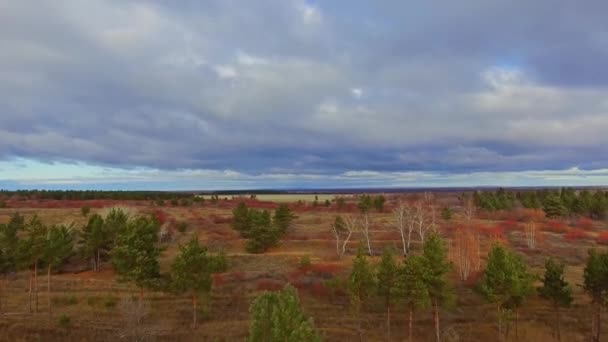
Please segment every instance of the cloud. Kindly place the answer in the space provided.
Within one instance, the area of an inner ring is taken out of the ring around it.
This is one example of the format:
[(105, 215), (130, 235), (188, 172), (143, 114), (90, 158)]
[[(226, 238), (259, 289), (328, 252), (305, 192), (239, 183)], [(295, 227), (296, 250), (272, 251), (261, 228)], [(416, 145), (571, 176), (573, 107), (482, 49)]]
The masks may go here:
[[(450, 5), (437, 1), (372, 2), (313, 2), (301, 0), (240, 2), (228, 1), (185, 2), (145, 1), (63, 1), (59, 3), (45, 0), (0, 3), (1, 40), (0, 62), (0, 160), (11, 161), (17, 158), (45, 162), (75, 163), (120, 169), (191, 170), (228, 170), (249, 175), (319, 175), (337, 182), (350, 173), (365, 170), (383, 175), (378, 182), (391, 183), (384, 175), (396, 172), (430, 172), (442, 175), (487, 172), (528, 172), (536, 170), (605, 169), (608, 165), (602, 146), (608, 145), (608, 75), (603, 64), (608, 55), (604, 17), (608, 4), (599, 1), (555, 6), (554, 1), (542, 0), (531, 3), (474, 1)], [(369, 182), (378, 178), (364, 177)]]

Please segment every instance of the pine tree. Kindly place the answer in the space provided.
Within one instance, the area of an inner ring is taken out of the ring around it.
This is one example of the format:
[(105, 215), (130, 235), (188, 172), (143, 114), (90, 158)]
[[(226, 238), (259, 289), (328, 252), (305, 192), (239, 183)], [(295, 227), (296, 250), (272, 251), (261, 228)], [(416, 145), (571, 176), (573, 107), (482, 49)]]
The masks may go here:
[[(488, 263), (482, 279), (479, 286), (480, 291), (487, 301), (496, 305), (498, 314), (498, 335), (499, 339), (503, 339), (502, 323), (502, 319), (507, 309), (515, 309), (517, 314), (518, 308), (522, 305), (526, 297), (531, 295), (533, 278), (523, 261), (519, 256), (498, 244), (494, 244), (488, 256)], [(516, 334), (517, 332), (517, 320), (516, 322)]]
[(83, 255), (92, 256), (95, 273), (99, 270), (101, 259), (101, 253), (107, 249), (108, 234), (104, 228), (104, 220), (100, 215), (94, 214), (89, 217), (87, 225), (82, 228), (82, 236), (83, 242), (81, 251)]
[(249, 213), (251, 221), (250, 235), (246, 245), (247, 251), (251, 253), (262, 253), (271, 247), (275, 246), (278, 242), (280, 234), (277, 228), (272, 225), (271, 217), (269, 212), (265, 210), (261, 212), (252, 210)]
[(282, 291), (276, 292), (265, 292), (255, 298), (250, 307), (251, 319), (248, 342), (281, 342), (285, 341), (294, 342), (319, 342), (322, 340), (315, 328), (312, 319), (306, 318), (300, 307), (297, 291), (293, 287), (288, 285)]
[(7, 274), (14, 272), (17, 270), (19, 260), (18, 249), (20, 245), (19, 234), (24, 230), (25, 224), (24, 218), (18, 213), (14, 213), (7, 224), (0, 224), (0, 306), (0, 313), (2, 313), (3, 308), (4, 288), (5, 278)]
[(232, 225), (233, 229), (237, 230), (243, 237), (247, 237), (249, 231), (251, 227), (251, 220), (248, 207), (244, 202), (240, 202), (233, 210), (233, 216)]
[(111, 252), (112, 263), (119, 276), (119, 280), (133, 282), (140, 290), (139, 302), (142, 303), (143, 299), (143, 292), (144, 288), (153, 287), (156, 281), (159, 277), (159, 265), (158, 258), (160, 254), (160, 250), (157, 246), (158, 240), (158, 235), (160, 228), (159, 224), (155, 219), (146, 217), (138, 217), (128, 221), (126, 228), (117, 235), (116, 242), (114, 247)]
[(555, 310), (556, 317), (555, 318), (554, 334), (558, 341), (561, 340), (560, 325), (560, 309), (565, 308), (570, 306), (572, 302), (572, 289), (569, 283), (564, 278), (564, 271), (565, 267), (564, 263), (548, 258), (545, 264), (545, 273), (542, 280), (543, 286), (537, 289), (541, 297), (551, 302)]
[(51, 273), (53, 267), (58, 267), (68, 258), (72, 255), (73, 251), (74, 232), (71, 226), (60, 225), (62, 226), (54, 226), (49, 229), (45, 246), (43, 259), (47, 265), (47, 286), (48, 308), (49, 315), (51, 315)]
[(273, 219), (274, 224), (278, 230), (279, 234), (283, 234), (286, 233), (292, 222), (296, 217), (289, 208), (286, 204), (281, 204), (275, 211)]
[(583, 288), (591, 298), (592, 304), (594, 307), (594, 313), (592, 321), (592, 341), (596, 342), (600, 341), (601, 312), (602, 306), (606, 306), (606, 299), (608, 295), (608, 252), (600, 253), (591, 248), (584, 271), (584, 281)]
[(412, 328), (414, 309), (422, 309), (430, 306), (431, 302), (428, 290), (424, 282), (425, 262), (421, 256), (415, 255), (409, 255), (404, 261), (403, 267), (399, 271), (397, 287), (397, 295), (404, 300), (408, 311), (408, 341), (412, 342)]
[(395, 296), (395, 292), (397, 291), (398, 276), (399, 270), (394, 258), (394, 254), (391, 248), (386, 248), (383, 252), (381, 260), (377, 268), (376, 279), (377, 291), (380, 296), (384, 299), (387, 312), (387, 330), (388, 340), (391, 340), (391, 306)]
[(212, 273), (225, 271), (225, 263), (223, 257), (221, 259), (208, 255), (206, 247), (199, 244), (198, 237), (194, 236), (188, 244), (179, 248), (179, 253), (174, 260), (171, 266), (171, 277), (173, 290), (179, 293), (190, 293), (192, 304), (192, 327), (196, 329), (197, 321), (198, 299), (203, 295), (207, 294), (211, 291), (212, 285)]
[(29, 311), (32, 312), (32, 300), (34, 297), (35, 303), (34, 311), (38, 313), (38, 288), (37, 284), (38, 266), (44, 255), (47, 233), (48, 229), (36, 215), (25, 225), (25, 231), (26, 235), (24, 239), (19, 240), (18, 252), (18, 256), (22, 266), (30, 268), (29, 291)]
[(361, 314), (363, 303), (367, 300), (375, 286), (375, 279), (373, 270), (366, 257), (363, 249), (361, 246), (353, 263), (353, 267), (348, 279), (347, 288), (351, 304), (351, 308), (354, 316), (357, 322), (357, 326), (360, 339), (363, 339), (363, 333), (361, 325)]
[(437, 233), (433, 233), (425, 243), (423, 249), (422, 258), (424, 267), (422, 278), (429, 295), (432, 304), (433, 310), (435, 330), (435, 340), (440, 342), (440, 331), (439, 308), (442, 306), (451, 304), (453, 300), (453, 291), (448, 275), (452, 268), (452, 264), (447, 260), (447, 249), (444, 242)]

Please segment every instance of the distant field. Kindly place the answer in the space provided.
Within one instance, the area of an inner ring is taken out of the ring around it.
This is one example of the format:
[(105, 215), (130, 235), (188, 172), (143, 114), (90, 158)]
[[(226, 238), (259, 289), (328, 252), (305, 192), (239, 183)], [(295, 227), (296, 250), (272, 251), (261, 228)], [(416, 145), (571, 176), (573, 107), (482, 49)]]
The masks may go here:
[[(261, 201), (267, 201), (284, 203), (291, 202), (296, 202), (300, 200), (307, 202), (311, 202), (315, 200), (315, 196), (317, 196), (319, 202), (325, 202), (325, 200), (331, 201), (337, 196), (351, 197), (353, 194), (317, 194), (319, 195), (311, 194), (257, 194), (256, 198)], [(232, 195), (224, 195), (220, 194), (220, 198), (226, 197), (230, 198)], [(248, 197), (251, 195), (243, 195), (243, 197)], [(203, 197), (207, 198), (210, 196), (205, 196)]]

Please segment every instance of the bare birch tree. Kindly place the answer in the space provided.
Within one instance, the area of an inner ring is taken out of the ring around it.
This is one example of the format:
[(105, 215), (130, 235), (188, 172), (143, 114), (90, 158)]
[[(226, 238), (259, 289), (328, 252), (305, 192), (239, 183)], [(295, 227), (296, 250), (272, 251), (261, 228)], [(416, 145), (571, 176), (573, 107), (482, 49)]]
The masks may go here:
[(371, 257), (372, 253), (370, 238), (370, 228), (371, 224), (370, 220), (370, 216), (368, 212), (364, 212), (361, 218), (360, 231), (363, 235), (366, 241), (367, 246), (369, 255), (370, 255)]
[(345, 253), (347, 245), (353, 233), (356, 229), (357, 225), (357, 219), (351, 216), (346, 216), (344, 219), (339, 215), (334, 222), (331, 227), (332, 234), (334, 235), (336, 242), (336, 251), (339, 258), (341, 258)]
[(535, 249), (536, 245), (536, 230), (537, 230), (535, 222), (532, 221), (525, 224), (525, 235), (526, 243), (529, 249)]
[(395, 228), (400, 232), (402, 243), (403, 255), (407, 255), (410, 249), (411, 235), (414, 228), (414, 211), (412, 207), (407, 204), (403, 202), (399, 202), (399, 205), (395, 208), (394, 212), (395, 224)]

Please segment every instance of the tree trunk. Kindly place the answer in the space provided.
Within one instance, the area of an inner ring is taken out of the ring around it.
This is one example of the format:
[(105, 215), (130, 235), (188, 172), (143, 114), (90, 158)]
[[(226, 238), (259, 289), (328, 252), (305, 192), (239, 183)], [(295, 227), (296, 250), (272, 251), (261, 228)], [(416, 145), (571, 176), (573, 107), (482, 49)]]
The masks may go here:
[(95, 272), (99, 272), (100, 266), (100, 251), (101, 250), (97, 249), (96, 254), (96, 268)]
[(600, 336), (601, 316), (601, 304), (597, 303), (595, 305), (595, 329), (593, 339), (594, 342), (599, 342), (600, 340)]
[(391, 302), (387, 301), (387, 335), (388, 341), (391, 341), (391, 316), (390, 303)]
[(515, 333), (517, 339), (518, 337), (518, 328), (519, 314), (519, 310), (517, 306), (515, 309)]
[(338, 236), (336, 236), (336, 249), (337, 255), (340, 259), (341, 256), (340, 251), (340, 241)]
[(29, 284), (28, 299), (28, 303), (29, 313), (32, 313), (32, 299), (33, 291), (32, 293), (33, 287), (33, 271), (34, 270), (30, 271)]
[(558, 306), (556, 306), (556, 329), (555, 327), (556, 333), (556, 337), (558, 341), (561, 341), (560, 320), (560, 307)]
[(406, 244), (404, 231), (402, 230), (400, 230), (402, 242), (403, 251), (403, 255), (406, 256), (407, 254)]
[(435, 341), (438, 342), (440, 341), (440, 329), (439, 314), (439, 310), (437, 300), (435, 299), (433, 304), (434, 308), (434, 315), (435, 335)]
[(502, 314), (500, 304), (497, 309), (498, 325), (498, 340), (501, 341), (502, 341)]
[(411, 305), (409, 309), (408, 328), (408, 342), (411, 342), (412, 340), (412, 331), (413, 313), (413, 308)]
[(34, 287), (35, 305), (35, 313), (39, 312), (38, 311), (38, 292), (37, 277), (38, 271), (37, 264), (38, 266), (38, 261), (36, 260), (34, 264)]
[(52, 269), (51, 263), (49, 263), (47, 271), (47, 289), (48, 309), (48, 313), (50, 317), (51, 315), (51, 291), (51, 267)]
[(192, 311), (193, 315), (192, 320), (193, 318), (192, 324), (192, 328), (195, 329), (196, 329), (197, 323), (197, 297), (194, 293), (194, 295), (192, 295)]

